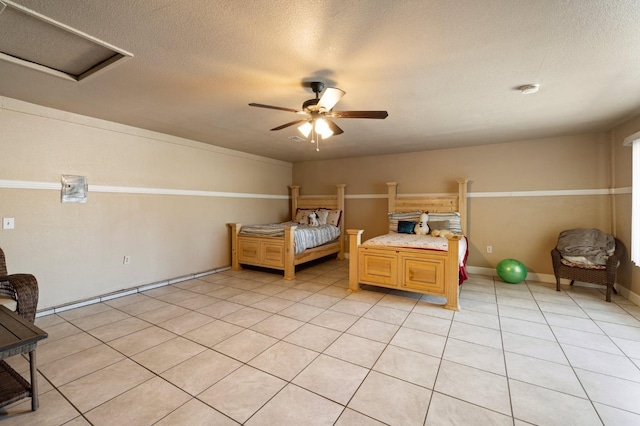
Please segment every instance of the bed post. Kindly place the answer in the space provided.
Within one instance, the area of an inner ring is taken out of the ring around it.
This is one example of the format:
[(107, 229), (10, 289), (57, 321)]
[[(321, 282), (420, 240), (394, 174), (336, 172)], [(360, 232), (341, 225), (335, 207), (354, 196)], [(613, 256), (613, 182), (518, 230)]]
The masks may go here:
[(294, 234), (297, 227), (296, 224), (292, 226), (285, 226), (284, 229), (284, 246), (285, 251), (284, 256), (284, 280), (295, 280), (295, 241)]
[(230, 223), (226, 224), (231, 228), (231, 270), (240, 270), (242, 269), (238, 260), (238, 252), (237, 254), (238, 246), (238, 237), (240, 230), (242, 227), (242, 223)]
[(342, 216), (340, 222), (340, 234), (339, 238), (340, 246), (340, 250), (337, 255), (337, 260), (343, 260), (345, 257), (345, 219), (345, 190), (346, 184), (337, 184), (337, 209), (342, 211)]
[(361, 237), (364, 231), (365, 230), (349, 229), (347, 232), (349, 236), (349, 290), (354, 292), (359, 290), (358, 270), (359, 260), (358, 252), (358, 248), (361, 243)]
[(291, 220), (294, 220), (297, 212), (297, 208), (299, 195), (299, 190), (300, 186), (290, 185), (289, 187), (291, 190)]
[(397, 182), (387, 182), (388, 188), (388, 212), (395, 212), (395, 201), (397, 194)]
[(459, 240), (464, 237), (458, 235), (448, 235), (447, 238), (448, 242), (447, 261), (447, 269), (445, 273), (447, 285), (445, 285), (445, 294), (447, 301), (444, 307), (447, 309), (458, 311), (460, 310), (459, 301), (459, 250)]
[(468, 231), (467, 214), (467, 189), (468, 179), (460, 179), (457, 181), (459, 186), (458, 191), (458, 210), (461, 216), (461, 227), (464, 235), (467, 235)]

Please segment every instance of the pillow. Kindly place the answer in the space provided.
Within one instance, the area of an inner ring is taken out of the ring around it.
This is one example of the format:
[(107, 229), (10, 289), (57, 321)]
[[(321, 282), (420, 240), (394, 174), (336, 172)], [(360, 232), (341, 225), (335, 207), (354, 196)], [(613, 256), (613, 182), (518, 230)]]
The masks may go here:
[(413, 234), (416, 223), (415, 221), (406, 221), (402, 220), (398, 222), (397, 228), (397, 232), (400, 233), (409, 234)]
[(432, 230), (436, 229), (437, 230), (450, 230), (450, 227), (449, 220), (436, 220), (438, 221), (429, 220), (428, 223), (429, 228)]
[[(433, 213), (429, 212), (429, 223), (430, 229), (432, 221), (449, 221), (449, 229), (452, 233), (461, 235), (462, 233), (460, 213), (456, 212), (444, 213)], [(434, 229), (438, 229), (436, 226)]]
[(295, 216), (294, 221), (300, 224), (308, 224), (309, 222), (309, 214), (310, 214), (316, 210), (312, 209), (300, 209), (298, 208)]
[(388, 213), (389, 223), (389, 232), (398, 232), (398, 223), (400, 220), (409, 221), (413, 221), (418, 222), (422, 213), (421, 209), (416, 211), (402, 212), (392, 212)]
[(339, 226), (341, 218), (342, 211), (340, 210), (329, 210), (328, 213), (326, 224), (337, 226)]
[(316, 211), (316, 212), (318, 216), (318, 221), (320, 225), (325, 225), (327, 224), (328, 216), (330, 211), (326, 209), (320, 209)]

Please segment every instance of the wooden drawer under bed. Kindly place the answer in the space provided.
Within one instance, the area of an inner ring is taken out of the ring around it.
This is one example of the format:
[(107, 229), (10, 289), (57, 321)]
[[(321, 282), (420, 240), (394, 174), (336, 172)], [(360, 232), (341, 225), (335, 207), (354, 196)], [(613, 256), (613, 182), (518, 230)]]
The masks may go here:
[(283, 239), (260, 238), (262, 239), (241, 237), (238, 240), (238, 261), (242, 263), (283, 269), (285, 264), (285, 247)]
[(359, 282), (367, 284), (371, 284), (400, 289), (413, 290), (435, 294), (445, 294), (445, 255), (442, 259), (436, 258), (426, 259), (411, 253), (406, 253), (399, 250), (379, 249), (362, 247), (359, 251)]

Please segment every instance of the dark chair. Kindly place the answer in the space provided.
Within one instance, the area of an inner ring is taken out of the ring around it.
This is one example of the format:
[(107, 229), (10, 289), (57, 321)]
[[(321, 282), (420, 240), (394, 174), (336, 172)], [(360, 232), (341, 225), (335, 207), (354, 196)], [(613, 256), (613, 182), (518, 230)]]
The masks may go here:
[(570, 266), (566, 265), (561, 262), (562, 256), (556, 247), (551, 252), (553, 267), (557, 285), (556, 289), (560, 292), (560, 278), (571, 279), (570, 285), (573, 285), (574, 281), (578, 281), (606, 286), (606, 301), (611, 302), (611, 291), (617, 293), (614, 287), (617, 269), (620, 260), (624, 253), (624, 246), (616, 237), (615, 242), (615, 252), (607, 260), (605, 269), (593, 269)]
[(14, 299), (17, 303), (16, 312), (25, 319), (33, 323), (35, 319), (36, 310), (38, 301), (38, 284), (36, 278), (30, 274), (15, 274), (9, 275), (7, 271), (5, 256), (3, 251), (0, 247), (0, 292)]

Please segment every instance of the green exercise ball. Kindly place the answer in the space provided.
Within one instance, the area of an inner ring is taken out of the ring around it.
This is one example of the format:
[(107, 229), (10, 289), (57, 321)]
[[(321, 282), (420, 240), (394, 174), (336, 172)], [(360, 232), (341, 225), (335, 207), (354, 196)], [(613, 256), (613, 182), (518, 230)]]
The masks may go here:
[(504, 281), (508, 283), (515, 284), (522, 282), (527, 276), (527, 270), (524, 264), (519, 261), (515, 259), (504, 259), (497, 264), (496, 271), (499, 277)]

